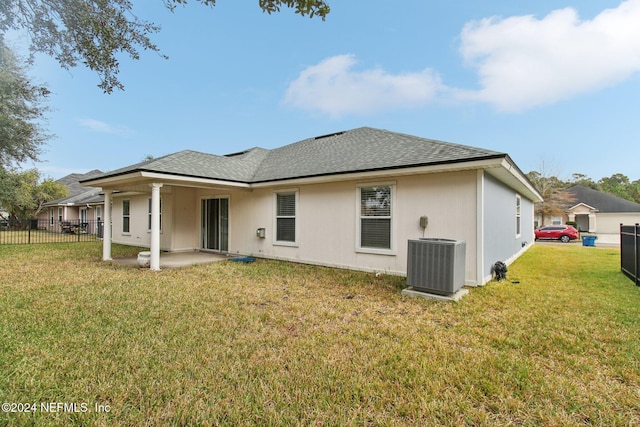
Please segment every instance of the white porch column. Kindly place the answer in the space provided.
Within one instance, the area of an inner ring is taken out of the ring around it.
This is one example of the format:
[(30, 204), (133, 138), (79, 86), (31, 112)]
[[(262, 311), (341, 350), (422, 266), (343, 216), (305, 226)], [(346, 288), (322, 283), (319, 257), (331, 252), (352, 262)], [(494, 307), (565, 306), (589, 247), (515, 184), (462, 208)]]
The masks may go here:
[(151, 254), (150, 259), (150, 270), (156, 271), (160, 271), (160, 190), (163, 184), (155, 183), (151, 183), (151, 235), (150, 250)]
[(108, 261), (112, 260), (111, 253), (112, 229), (111, 225), (112, 215), (111, 203), (112, 203), (112, 190), (104, 190), (104, 215), (103, 238), (103, 261)]

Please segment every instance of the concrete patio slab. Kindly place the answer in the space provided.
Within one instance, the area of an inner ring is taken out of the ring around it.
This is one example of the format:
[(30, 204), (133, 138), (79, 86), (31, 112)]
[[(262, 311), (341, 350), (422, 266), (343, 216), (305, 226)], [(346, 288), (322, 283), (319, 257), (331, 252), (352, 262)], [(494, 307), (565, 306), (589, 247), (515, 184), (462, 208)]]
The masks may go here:
[(455, 293), (450, 295), (441, 295), (428, 293), (415, 290), (410, 287), (402, 290), (401, 294), (407, 296), (412, 297), (416, 297), (440, 301), (447, 301), (456, 302), (460, 300), (463, 296), (469, 293), (468, 289), (463, 288), (459, 290)]
[[(160, 268), (177, 268), (200, 264), (204, 264), (222, 261), (230, 259), (232, 257), (222, 254), (217, 254), (205, 252), (200, 252), (195, 251), (191, 252), (163, 252), (160, 256)], [(137, 262), (137, 256), (132, 257), (115, 258), (111, 261), (117, 264), (125, 266), (139, 268)]]

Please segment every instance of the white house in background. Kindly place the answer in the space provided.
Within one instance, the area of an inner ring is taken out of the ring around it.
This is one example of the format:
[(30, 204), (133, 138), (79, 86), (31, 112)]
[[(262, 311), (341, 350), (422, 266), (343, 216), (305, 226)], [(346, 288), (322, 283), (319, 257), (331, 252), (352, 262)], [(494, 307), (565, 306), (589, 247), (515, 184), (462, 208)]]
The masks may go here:
[(80, 183), (81, 180), (89, 179), (104, 174), (99, 170), (94, 170), (83, 174), (70, 174), (55, 181), (69, 188), (67, 197), (45, 203), (41, 212), (38, 217), (39, 222), (38, 226), (49, 231), (66, 232), (71, 230), (70, 225), (81, 226), (84, 232), (97, 233), (97, 223), (103, 219), (104, 198), (99, 188), (85, 186)]
[(609, 194), (580, 185), (575, 185), (565, 191), (573, 195), (574, 201), (561, 219), (563, 223), (567, 221), (577, 221), (579, 231), (594, 233), (600, 235), (607, 235), (616, 236), (619, 242), (620, 224), (632, 225), (640, 222), (640, 204)]
[[(151, 269), (159, 269), (160, 251), (211, 251), (402, 275), (406, 275), (408, 240), (424, 237), (464, 240), (466, 244), (466, 285), (480, 285), (491, 279), (491, 266), (498, 260), (510, 262), (533, 243), (534, 202), (541, 201), (541, 196), (507, 154), (365, 127), (311, 138), (271, 150), (256, 148), (222, 156), (186, 150), (112, 171), (82, 181), (83, 185), (101, 187), (105, 197), (105, 220), (105, 235), (103, 259), (111, 259), (111, 242), (151, 247)], [(422, 229), (420, 219), (427, 216), (427, 227)]]

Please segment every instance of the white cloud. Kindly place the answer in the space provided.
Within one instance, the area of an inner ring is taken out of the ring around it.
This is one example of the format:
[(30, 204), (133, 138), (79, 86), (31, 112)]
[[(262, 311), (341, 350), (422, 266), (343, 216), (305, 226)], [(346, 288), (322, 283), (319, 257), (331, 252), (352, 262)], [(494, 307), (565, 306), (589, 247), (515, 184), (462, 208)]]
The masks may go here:
[(504, 111), (517, 111), (570, 98), (582, 93), (594, 91), (620, 83), (640, 71), (640, 0), (630, 0), (620, 4), (617, 8), (605, 10), (591, 20), (580, 20), (576, 11), (570, 8), (557, 10), (540, 19), (530, 16), (520, 16), (503, 19), (490, 18), (468, 23), (461, 33), (461, 52), (466, 62), (477, 68), (481, 87), (478, 91), (457, 91), (457, 96), (462, 99), (485, 101)]
[(434, 98), (441, 86), (439, 77), (430, 69), (412, 73), (391, 74), (379, 68), (361, 71), (352, 70), (356, 62), (354, 55), (338, 55), (324, 60), (303, 70), (298, 77), (289, 86), (284, 99), (285, 104), (302, 109), (324, 113), (334, 117), (350, 114), (364, 114), (377, 112), (383, 110), (420, 106), (425, 104)]
[(605, 10), (590, 20), (581, 20), (576, 11), (570, 8), (556, 10), (540, 19), (532, 15), (503, 18), (493, 17), (467, 23), (460, 34), (460, 52), (466, 64), (478, 71), (479, 90), (446, 87), (437, 72), (429, 68), (416, 72), (393, 74), (379, 68), (355, 71), (356, 60), (354, 55), (340, 55), (328, 58), (304, 70), (289, 86), (284, 99), (285, 103), (296, 108), (323, 113), (335, 117), (351, 114), (368, 114), (392, 109), (420, 107), (434, 101), (483, 102), (495, 106), (498, 110), (512, 112), (549, 104), (616, 85), (640, 72), (640, 0), (627, 0), (615, 8)]
[(94, 132), (101, 133), (111, 134), (121, 136), (127, 136), (133, 133), (129, 128), (123, 127), (114, 126), (102, 121), (89, 118), (84, 118), (82, 119), (77, 119), (77, 122), (82, 126)]

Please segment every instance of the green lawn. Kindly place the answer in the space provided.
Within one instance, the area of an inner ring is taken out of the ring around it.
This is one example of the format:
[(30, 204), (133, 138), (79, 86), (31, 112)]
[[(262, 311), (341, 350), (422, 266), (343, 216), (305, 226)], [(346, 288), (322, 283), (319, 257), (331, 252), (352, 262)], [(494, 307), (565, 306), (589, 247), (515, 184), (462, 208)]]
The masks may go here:
[[(120, 425), (124, 426), (165, 425), (391, 425), (551, 425), (640, 426), (640, 289), (620, 273), (618, 250), (571, 245), (535, 246), (509, 268), (508, 280), (474, 289), (457, 304), (401, 297), (402, 278), (262, 260), (249, 264), (227, 262), (154, 272), (100, 263), (100, 243), (84, 243), (0, 247), (0, 402), (37, 406), (36, 413), (0, 412), (0, 425)], [(113, 246), (114, 256), (137, 253), (135, 248)]]

